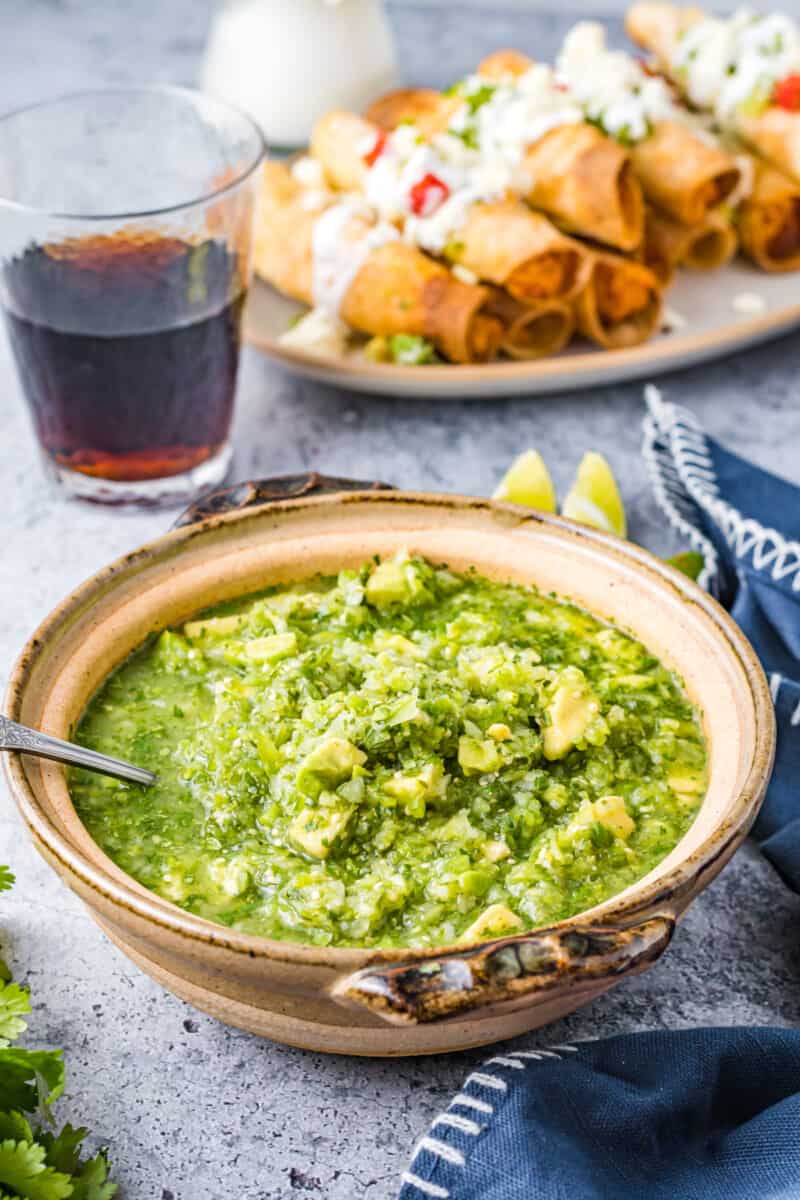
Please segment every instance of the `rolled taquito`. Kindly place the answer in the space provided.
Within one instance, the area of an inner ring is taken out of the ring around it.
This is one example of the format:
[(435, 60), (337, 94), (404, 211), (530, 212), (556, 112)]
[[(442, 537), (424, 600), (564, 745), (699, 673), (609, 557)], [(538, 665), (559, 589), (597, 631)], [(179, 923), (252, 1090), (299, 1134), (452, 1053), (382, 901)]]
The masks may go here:
[(680, 223), (651, 207), (647, 213), (642, 258), (664, 288), (672, 281), (678, 267), (682, 266), (701, 271), (710, 271), (721, 267), (732, 259), (737, 250), (737, 237), (730, 215), (724, 211), (709, 214), (702, 222), (689, 226)]
[[(646, 198), (676, 220), (689, 225), (700, 222), (735, 190), (741, 177), (735, 160), (718, 145), (702, 137), (681, 120), (681, 108), (673, 105), (665, 83), (651, 80), (638, 62), (626, 53), (607, 50), (604, 30), (595, 22), (580, 22), (566, 38), (557, 65), (559, 81), (568, 86), (591, 120), (609, 120), (608, 137), (619, 136), (626, 146)], [(478, 68), (482, 74), (488, 65), (493, 77), (505, 70), (517, 75), (534, 64), (516, 51), (496, 52)], [(657, 120), (649, 119), (648, 104), (659, 115)], [(634, 129), (637, 118), (642, 128)]]
[(353, 329), (376, 337), (404, 333), (427, 337), (445, 358), (460, 363), (489, 361), (497, 352), (505, 332), (501, 319), (485, 311), (491, 297), (490, 290), (455, 279), (448, 270), (415, 247), (401, 241), (392, 227), (382, 225), (361, 205), (303, 189), (283, 163), (267, 163), (263, 174), (254, 260), (258, 274), (286, 294), (313, 306), (324, 302), (328, 307), (335, 296), (336, 316)]
[(448, 257), (483, 280), (501, 286), (514, 298), (524, 303), (546, 300), (567, 300), (585, 287), (590, 269), (590, 255), (583, 244), (563, 234), (543, 215), (514, 200), (492, 203), (477, 203), (471, 206), (448, 243)]
[(626, 17), (626, 28), (634, 41), (655, 56), (660, 68), (695, 107), (712, 113), (721, 127), (735, 133), (775, 166), (800, 181), (800, 29), (789, 16), (741, 14), (726, 18), (713, 18), (697, 8), (643, 0), (632, 5)]
[(736, 214), (739, 239), (743, 252), (765, 271), (772, 273), (787, 272), (800, 269), (800, 186), (782, 172), (755, 156), (751, 156), (753, 177), (751, 189), (739, 206)]
[[(525, 147), (515, 174), (514, 185), (528, 205), (554, 219), (566, 231), (583, 235), (618, 249), (631, 250), (642, 241), (644, 216), (641, 189), (633, 175), (628, 153), (593, 127), (579, 120), (553, 128)], [(371, 147), (379, 146), (390, 119), (399, 124), (414, 119), (413, 94), (409, 89), (394, 109), (386, 97), (369, 111), (379, 114), (383, 128), (354, 114), (335, 112), (323, 117), (314, 128), (311, 149), (336, 187), (347, 189), (363, 188), (375, 154)], [(437, 118), (431, 104), (430, 92), (424, 89), (420, 97), (420, 136), (429, 138), (446, 131), (453, 114), (453, 97), (441, 95), (442, 116)]]
[(543, 301), (531, 304), (524, 304), (514, 299), (501, 289), (492, 289), (492, 296), (487, 305), (487, 310), (500, 318), (505, 330), (501, 348), (508, 357), (521, 361), (529, 361), (551, 356), (564, 349), (572, 337), (575, 327), (574, 307), (568, 302), (555, 300)]
[[(464, 205), (455, 199), (455, 218), (447, 224), (447, 234), (443, 238), (441, 220), (416, 219), (410, 211), (389, 214), (405, 221), (408, 238), (433, 253), (445, 253), (447, 258), (482, 280), (503, 287), (520, 302), (569, 298), (585, 285), (589, 268), (588, 254), (582, 244), (560, 232), (546, 216), (534, 211), (520, 201), (511, 198), (490, 202), (473, 200)], [(375, 125), (351, 113), (333, 113), (318, 123), (312, 139), (312, 151), (334, 185), (343, 190), (364, 190), (372, 201), (368, 183), (369, 166), (359, 148), (373, 144), (379, 135)]]
[(657, 278), (647, 266), (634, 260), (609, 253), (597, 252), (594, 257), (593, 267), (587, 287), (573, 301), (578, 331), (592, 341), (606, 349), (630, 348), (646, 341), (659, 329), (662, 310), (661, 292)]

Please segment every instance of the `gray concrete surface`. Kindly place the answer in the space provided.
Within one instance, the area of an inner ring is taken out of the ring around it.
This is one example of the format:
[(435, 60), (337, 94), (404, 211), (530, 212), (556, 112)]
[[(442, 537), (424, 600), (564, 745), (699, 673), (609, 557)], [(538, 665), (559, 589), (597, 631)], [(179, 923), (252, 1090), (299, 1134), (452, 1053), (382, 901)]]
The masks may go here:
[[(66, 1047), (69, 1089), (59, 1111), (108, 1144), (127, 1200), (301, 1200), (389, 1200), (414, 1140), (481, 1054), (387, 1062), (328, 1058), (264, 1043), (196, 1013), (138, 973), (108, 942), (32, 850), (5, 795), (0, 804), (0, 861), (9, 861), (19, 878), (13, 895), (0, 899), (0, 924), (10, 938), (13, 967), (34, 989), (30, 1041)], [(674, 548), (651, 500), (638, 452), (642, 389), (635, 384), (563, 398), (440, 404), (357, 398), (291, 380), (254, 353), (246, 353), (236, 423), (235, 477), (283, 473), (313, 466), (337, 473), (388, 478), (400, 485), (487, 494), (518, 448), (532, 443), (542, 449), (562, 490), (584, 448), (604, 450), (619, 475), (631, 516), (632, 536), (661, 553)], [(558, 1025), (518, 1043), (536, 1045), (642, 1028), (721, 1024), (796, 1024), (800, 1019), (800, 907), (754, 850), (746, 848), (692, 909), (667, 956), (655, 969)], [(46, 492), (6, 343), (0, 340), (0, 497), (3, 553), (0, 562), (0, 677), (5, 675), (24, 638), (65, 592), (110, 559), (167, 527), (170, 514), (123, 514), (66, 503)], [(0, 109), (91, 81), (153, 78), (192, 81), (203, 38), (208, 1), (1, 0)], [(800, 483), (800, 409), (797, 398), (800, 338), (790, 337), (712, 366), (667, 378), (666, 396), (688, 404), (730, 446)], [(459, 12), (405, 3), (393, 7), (406, 74), (437, 80), (474, 60), (483, 47), (512, 39), (548, 46), (566, 19), (475, 7)]]

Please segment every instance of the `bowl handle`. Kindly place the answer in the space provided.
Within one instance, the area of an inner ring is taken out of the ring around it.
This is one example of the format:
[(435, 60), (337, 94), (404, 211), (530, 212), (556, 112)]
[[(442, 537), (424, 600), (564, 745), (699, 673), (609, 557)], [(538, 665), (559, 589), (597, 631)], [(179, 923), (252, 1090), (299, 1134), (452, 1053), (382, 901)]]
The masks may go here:
[(282, 476), (243, 482), (213, 491), (202, 497), (182, 513), (174, 523), (173, 529), (191, 525), (213, 516), (277, 502), (339, 492), (371, 490), (392, 490), (392, 485), (378, 481), (364, 481), (347, 478), (326, 476), (317, 472), (309, 472), (301, 474)]
[(330, 990), (334, 1001), (345, 1006), (365, 1008), (392, 1024), (413, 1025), (449, 1018), (493, 1004), (539, 995), (568, 987), (615, 981), (623, 976), (642, 970), (656, 961), (670, 943), (676, 919), (670, 914), (659, 914), (626, 929), (578, 924), (565, 929), (556, 927), (494, 941), (462, 952), (383, 967), (376, 965), (337, 980)]

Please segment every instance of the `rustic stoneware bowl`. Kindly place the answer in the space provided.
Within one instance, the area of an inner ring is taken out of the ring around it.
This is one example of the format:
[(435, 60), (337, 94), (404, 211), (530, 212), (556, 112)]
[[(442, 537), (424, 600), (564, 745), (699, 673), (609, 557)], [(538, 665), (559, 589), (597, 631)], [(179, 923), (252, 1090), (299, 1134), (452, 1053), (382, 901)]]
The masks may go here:
[(230, 489), (187, 514), (181, 527), (105, 569), (68, 597), (31, 638), (14, 670), (5, 706), (7, 716), (59, 736), (69, 736), (88, 701), (107, 675), (147, 636), (208, 606), (276, 583), (330, 571), (402, 548), (492, 577), (527, 582), (561, 593), (631, 631), (679, 674), (704, 717), (710, 753), (710, 785), (697, 819), (676, 848), (649, 875), (608, 902), (550, 928), (476, 945), (415, 951), (308, 947), (245, 935), (182, 911), (122, 873), (91, 839), (72, 808), (62, 767), (16, 754), (7, 756), (6, 769), (14, 796), (37, 849), (87, 905), (98, 924), (136, 964), (171, 991), (224, 1021), (282, 1042), (318, 1050), (368, 1055), (402, 1055), (456, 1050), (504, 1039), (551, 1021), (588, 1002), (626, 975), (653, 964), (668, 944), (675, 922), (742, 842), (758, 810), (771, 768), (774, 740), (773, 711), (764, 675), (747, 641), (726, 614), (695, 585), (634, 545), (537, 512), (479, 499), (398, 492), (310, 476)]

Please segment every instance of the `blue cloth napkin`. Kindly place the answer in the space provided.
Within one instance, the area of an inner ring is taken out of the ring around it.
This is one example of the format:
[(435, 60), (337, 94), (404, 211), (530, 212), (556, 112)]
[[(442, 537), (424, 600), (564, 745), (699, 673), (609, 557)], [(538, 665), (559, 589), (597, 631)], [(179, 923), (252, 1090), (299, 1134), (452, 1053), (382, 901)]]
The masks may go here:
[(649, 413), (645, 421), (643, 452), (650, 471), (656, 499), (672, 526), (704, 556), (706, 567), (699, 580), (731, 613), (752, 643), (768, 675), (776, 710), (778, 738), (775, 768), (766, 800), (752, 833), (764, 853), (793, 891), (800, 892), (800, 489), (730, 453), (706, 434), (690, 411), (664, 402), (658, 389), (651, 385), (645, 390)]
[(498, 1053), (468, 1077), (460, 1092), (421, 1139), (404, 1178), (399, 1200), (795, 1200), (800, 1196), (800, 1031), (760, 1029), (707, 1029), (627, 1035), (544, 1051)]
[[(760, 1028), (641, 1033), (544, 1050), (502, 1052), (502, 1048), (468, 1077), (461, 1091), (417, 1144), (397, 1200), (774, 1200), (800, 1200), (800, 1031)], [(691, 412), (664, 402), (657, 388), (648, 386), (643, 450), (659, 505), (679, 535), (705, 557), (700, 582), (731, 611), (758, 653), (768, 675), (779, 725), (776, 765), (766, 801), (752, 833), (787, 885), (800, 893), (800, 490), (735, 456), (706, 435)]]

